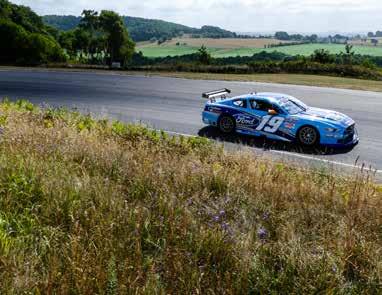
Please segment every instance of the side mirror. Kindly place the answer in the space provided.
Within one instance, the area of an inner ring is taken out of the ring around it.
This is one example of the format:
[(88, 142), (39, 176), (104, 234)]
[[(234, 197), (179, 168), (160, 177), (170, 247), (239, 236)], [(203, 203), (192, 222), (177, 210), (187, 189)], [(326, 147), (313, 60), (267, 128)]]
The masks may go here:
[(274, 116), (272, 115), (276, 115), (279, 113), (277, 111), (273, 109), (269, 109), (268, 112), (268, 114)]

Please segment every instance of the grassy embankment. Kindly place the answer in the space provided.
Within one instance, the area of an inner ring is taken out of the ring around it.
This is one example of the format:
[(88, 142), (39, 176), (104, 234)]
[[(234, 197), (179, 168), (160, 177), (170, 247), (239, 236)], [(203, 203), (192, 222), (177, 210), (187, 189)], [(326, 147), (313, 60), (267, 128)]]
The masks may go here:
[[(137, 45), (137, 50), (142, 52), (146, 57), (159, 57), (174, 56), (195, 53), (199, 49), (201, 45), (205, 45), (208, 49), (213, 57), (217, 58), (221, 57), (240, 56), (250, 56), (261, 51), (272, 52), (276, 51), (290, 55), (301, 55), (308, 56), (318, 49), (325, 49), (334, 54), (338, 54), (345, 51), (343, 44), (308, 44), (294, 45), (270, 48), (264, 48), (265, 42), (250, 43), (247, 38), (245, 43), (239, 40), (241, 39), (236, 39), (236, 43), (225, 41), (225, 39), (204, 39), (200, 40), (196, 39), (189, 41), (186, 39), (182, 44), (182, 39), (179, 39), (180, 45), (176, 46), (173, 41), (169, 41), (160, 45), (153, 43), (143, 43)], [(369, 46), (354, 45), (353, 51), (357, 54), (375, 56), (382, 56), (382, 47), (378, 46), (373, 47)], [(271, 38), (268, 44), (274, 44)]]
[(381, 291), (382, 267), (381, 255), (382, 243), (382, 189), (371, 182), (368, 176), (357, 176), (347, 179), (322, 171), (300, 170), (244, 153), (227, 153), (202, 138), (176, 138), (153, 132), (142, 127), (101, 121), (63, 110), (41, 110), (26, 102), (6, 103), (0, 105), (1, 122), (0, 195), (0, 294), (16, 294), (25, 292), (87, 294), (146, 293), (150, 294), (267, 293), (377, 293)]

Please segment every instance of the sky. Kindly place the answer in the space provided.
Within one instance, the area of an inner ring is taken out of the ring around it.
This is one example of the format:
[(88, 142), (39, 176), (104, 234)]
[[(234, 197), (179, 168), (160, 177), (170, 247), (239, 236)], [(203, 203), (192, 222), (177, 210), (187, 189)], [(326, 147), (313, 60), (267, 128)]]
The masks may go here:
[(200, 27), (204, 25), (214, 25), (237, 32), (272, 32), (282, 30), (290, 32), (312, 33), (337, 32), (364, 32), (382, 30), (382, 0), (187, 0), (66, 0), (11, 0), (12, 3), (27, 5), (39, 14), (80, 15), (83, 9), (91, 9), (99, 11), (103, 9), (113, 10), (123, 15), (160, 19), (175, 22), (194, 27)]

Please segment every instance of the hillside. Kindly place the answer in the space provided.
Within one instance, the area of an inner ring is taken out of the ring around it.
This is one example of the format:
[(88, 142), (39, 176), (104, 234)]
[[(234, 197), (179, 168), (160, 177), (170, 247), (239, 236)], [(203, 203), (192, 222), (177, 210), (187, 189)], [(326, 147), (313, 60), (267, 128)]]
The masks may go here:
[(382, 189), (370, 181), (366, 175), (343, 179), (323, 169), (316, 171), (298, 169), (244, 152), (229, 153), (201, 138), (176, 138), (138, 126), (100, 120), (63, 110), (48, 109), (42, 110), (25, 101), (0, 104), (2, 134), (0, 166), (0, 294), (7, 294), (270, 294), (275, 294), (282, 290), (286, 294), (379, 294), (382, 277), (380, 253), (382, 245), (381, 226)]
[[(149, 19), (127, 16), (123, 16), (125, 24), (133, 40), (137, 42), (142, 41), (147, 41), (152, 39), (163, 40), (175, 37), (181, 36), (184, 34), (191, 34), (197, 37), (224, 38), (229, 38), (236, 37), (235, 33), (212, 26), (204, 26), (199, 29), (161, 20)], [(66, 31), (74, 29), (79, 23), (82, 17), (70, 16), (48, 15), (42, 17), (45, 23), (58, 29)]]
[(49, 25), (59, 30), (66, 31), (72, 30), (73, 29), (78, 26), (81, 20), (81, 17), (69, 15), (64, 16), (52, 15), (44, 15), (46, 16), (42, 16), (42, 18), (45, 24)]

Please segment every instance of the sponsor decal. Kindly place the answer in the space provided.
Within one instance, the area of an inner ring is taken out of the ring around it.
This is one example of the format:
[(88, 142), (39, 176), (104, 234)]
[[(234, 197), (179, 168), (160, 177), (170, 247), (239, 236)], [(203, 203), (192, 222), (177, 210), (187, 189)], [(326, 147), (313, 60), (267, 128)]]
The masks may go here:
[(219, 114), (223, 112), (222, 111), (220, 108), (214, 107), (209, 107), (208, 111), (211, 112)]
[(285, 121), (285, 122), (283, 126), (284, 128), (289, 129), (293, 129), (295, 127), (298, 120), (299, 119), (291, 118), (287, 118)]
[(294, 128), (296, 124), (295, 123), (291, 123), (287, 122), (284, 124), (284, 128), (289, 129), (293, 129)]
[(239, 125), (255, 125), (257, 122), (258, 121), (254, 118), (247, 116), (239, 115), (236, 119), (236, 123)]

